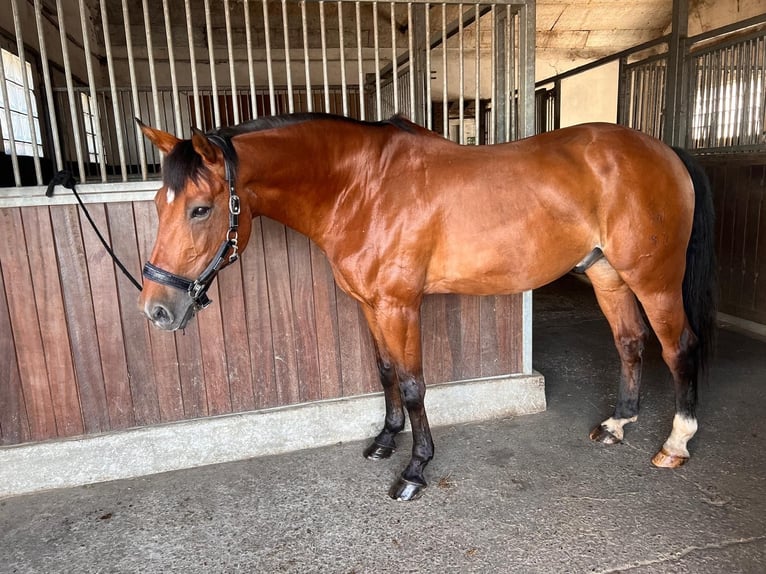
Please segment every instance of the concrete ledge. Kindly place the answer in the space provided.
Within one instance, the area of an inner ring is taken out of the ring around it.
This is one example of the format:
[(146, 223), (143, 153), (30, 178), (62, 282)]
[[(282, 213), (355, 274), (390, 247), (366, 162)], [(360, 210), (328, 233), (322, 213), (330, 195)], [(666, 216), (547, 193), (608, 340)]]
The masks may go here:
[[(84, 437), (0, 448), (0, 498), (55, 488), (69, 487), (151, 474), (335, 444), (339, 442), (361, 440), (375, 435), (382, 424), (384, 413), (382, 393), (366, 395), (167, 424)], [(544, 411), (546, 407), (543, 376), (536, 373), (433, 385), (427, 389), (426, 404), (432, 426), (455, 424)]]

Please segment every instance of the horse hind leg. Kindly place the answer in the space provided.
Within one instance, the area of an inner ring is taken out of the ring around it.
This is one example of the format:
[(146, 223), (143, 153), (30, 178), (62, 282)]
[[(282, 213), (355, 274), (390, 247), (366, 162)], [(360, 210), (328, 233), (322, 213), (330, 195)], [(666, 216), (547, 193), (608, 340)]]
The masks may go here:
[(639, 408), (639, 397), (642, 369), (642, 356), (647, 329), (640, 312), (635, 295), (628, 286), (606, 260), (602, 259), (585, 271), (593, 285), (598, 302), (610, 325), (621, 363), (621, 369), (617, 401), (613, 415), (595, 427), (590, 433), (590, 439), (606, 444), (616, 444), (622, 441), (624, 434), (624, 426), (637, 420)]
[(668, 295), (657, 296), (657, 301), (644, 301), (644, 308), (662, 346), (662, 357), (672, 373), (675, 392), (675, 413), (671, 432), (664, 444), (651, 460), (656, 467), (676, 468), (684, 464), (689, 458), (688, 443), (696, 433), (698, 426), (696, 415), (697, 391), (697, 381), (699, 370), (699, 350), (698, 339), (691, 329), (683, 309), (680, 291), (671, 306), (667, 305)]

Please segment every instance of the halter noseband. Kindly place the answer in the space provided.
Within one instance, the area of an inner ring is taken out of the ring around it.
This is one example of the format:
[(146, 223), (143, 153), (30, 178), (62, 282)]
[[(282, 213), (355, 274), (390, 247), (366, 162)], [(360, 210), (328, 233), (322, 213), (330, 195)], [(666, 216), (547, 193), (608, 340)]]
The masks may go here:
[(220, 148), (223, 153), (226, 177), (229, 187), (229, 227), (226, 236), (213, 259), (202, 273), (194, 280), (190, 280), (160, 268), (147, 261), (143, 268), (143, 277), (154, 282), (185, 291), (189, 294), (196, 310), (201, 310), (208, 306), (211, 302), (207, 295), (207, 291), (225, 262), (232, 263), (238, 259), (238, 226), (240, 210), (240, 199), (235, 190), (235, 171), (233, 163), (236, 156), (231, 144), (227, 139), (215, 134), (207, 135), (210, 141)]

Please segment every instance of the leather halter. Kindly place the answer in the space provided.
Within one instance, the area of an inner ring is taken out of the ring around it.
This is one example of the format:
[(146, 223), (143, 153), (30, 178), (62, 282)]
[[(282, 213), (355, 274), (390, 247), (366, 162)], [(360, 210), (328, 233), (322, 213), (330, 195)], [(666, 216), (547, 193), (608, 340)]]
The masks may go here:
[(201, 310), (208, 306), (211, 302), (207, 295), (207, 291), (225, 262), (229, 264), (235, 262), (238, 258), (238, 228), (240, 209), (240, 199), (235, 190), (235, 168), (236, 154), (229, 140), (215, 134), (207, 135), (208, 140), (221, 149), (224, 158), (226, 178), (229, 188), (229, 228), (223, 241), (214, 257), (202, 273), (193, 281), (160, 268), (147, 261), (143, 268), (143, 277), (148, 280), (185, 291), (189, 294), (196, 310)]

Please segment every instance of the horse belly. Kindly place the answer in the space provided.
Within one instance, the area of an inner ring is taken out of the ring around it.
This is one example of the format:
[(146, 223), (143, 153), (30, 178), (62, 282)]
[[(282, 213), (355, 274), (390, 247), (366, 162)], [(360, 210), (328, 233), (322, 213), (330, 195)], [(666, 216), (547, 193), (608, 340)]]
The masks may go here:
[(583, 256), (584, 248), (561, 243), (554, 245), (549, 242), (527, 242), (523, 245), (506, 242), (483, 241), (479, 243), (469, 242), (455, 242), (451, 248), (432, 260), (427, 278), (426, 293), (454, 293), (476, 295), (513, 294), (542, 286), (560, 277), (572, 269)]

